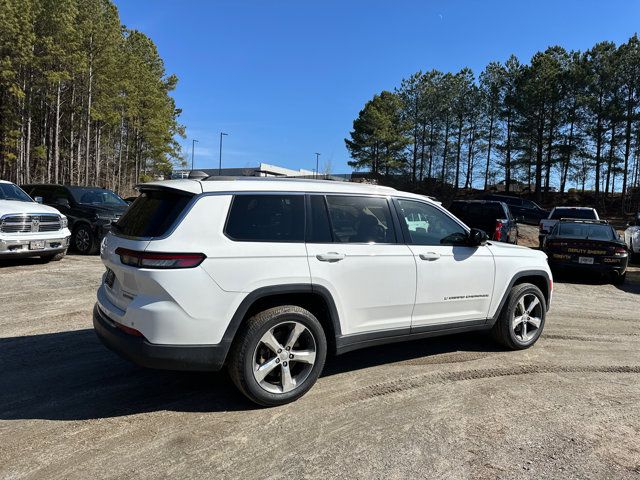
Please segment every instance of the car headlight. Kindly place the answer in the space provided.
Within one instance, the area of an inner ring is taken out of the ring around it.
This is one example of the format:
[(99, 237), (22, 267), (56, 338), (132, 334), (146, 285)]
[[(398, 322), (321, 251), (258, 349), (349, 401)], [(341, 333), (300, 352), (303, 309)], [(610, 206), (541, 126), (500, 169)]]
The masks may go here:
[(63, 215), (62, 217), (61, 215), (60, 225), (61, 223), (61, 229), (67, 228), (68, 226), (68, 221), (67, 217)]

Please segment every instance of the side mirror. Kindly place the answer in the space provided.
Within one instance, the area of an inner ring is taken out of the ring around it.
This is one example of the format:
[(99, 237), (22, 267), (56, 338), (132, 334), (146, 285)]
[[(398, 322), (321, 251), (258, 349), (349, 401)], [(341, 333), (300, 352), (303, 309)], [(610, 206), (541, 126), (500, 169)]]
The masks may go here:
[(67, 208), (70, 208), (70, 204), (68, 199), (60, 197), (55, 199), (55, 205)]
[(39, 196), (35, 196), (37, 197), (34, 197), (34, 201), (40, 204), (44, 203), (43, 202), (43, 197)]
[(472, 228), (469, 233), (468, 240), (470, 246), (481, 246), (485, 245), (489, 237), (485, 231), (478, 229)]

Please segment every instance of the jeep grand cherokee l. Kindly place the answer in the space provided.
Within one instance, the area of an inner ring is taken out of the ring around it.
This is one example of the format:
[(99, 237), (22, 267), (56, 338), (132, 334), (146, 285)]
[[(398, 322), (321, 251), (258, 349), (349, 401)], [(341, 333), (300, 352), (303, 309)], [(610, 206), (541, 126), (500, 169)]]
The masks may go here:
[(248, 179), (210, 181), (174, 180), (141, 185), (141, 193), (101, 244), (101, 257), (107, 269), (97, 294), (93, 320), (96, 333), (106, 346), (144, 367), (185, 370), (218, 370), (226, 366), (235, 385), (252, 401), (267, 406), (292, 402), (310, 389), (321, 373), (327, 353), (338, 354), (368, 346), (473, 330), (491, 330), (496, 339), (508, 349), (525, 349), (534, 344), (542, 332), (552, 293), (552, 278), (544, 253), (513, 245), (488, 241), (485, 232), (468, 228), (438, 204), (422, 196), (377, 186), (325, 181)]

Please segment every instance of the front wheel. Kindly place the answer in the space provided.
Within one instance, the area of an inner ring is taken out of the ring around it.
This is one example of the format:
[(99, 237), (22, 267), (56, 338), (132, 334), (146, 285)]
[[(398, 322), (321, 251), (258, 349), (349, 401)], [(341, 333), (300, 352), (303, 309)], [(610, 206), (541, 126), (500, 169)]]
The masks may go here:
[(90, 226), (83, 223), (74, 230), (73, 239), (73, 245), (80, 254), (87, 255), (93, 254), (97, 252), (97, 244), (95, 236)]
[(228, 368), (231, 379), (241, 392), (252, 401), (263, 406), (274, 406), (286, 404), (300, 398), (313, 386), (320, 374), (324, 365), (327, 349), (326, 337), (321, 324), (313, 314), (299, 306), (285, 305), (263, 311), (250, 318), (234, 343), (231, 353)]
[(512, 350), (519, 350), (528, 348), (534, 344), (540, 336), (544, 327), (546, 311), (546, 302), (543, 294), (537, 286), (528, 283), (514, 285), (492, 330), (493, 337), (505, 347)]

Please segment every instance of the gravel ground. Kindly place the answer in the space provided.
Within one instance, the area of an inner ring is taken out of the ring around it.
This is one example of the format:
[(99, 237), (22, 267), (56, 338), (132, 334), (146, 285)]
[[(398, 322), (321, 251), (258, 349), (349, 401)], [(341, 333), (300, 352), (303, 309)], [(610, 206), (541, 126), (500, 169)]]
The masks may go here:
[[(613, 479), (640, 478), (640, 268), (633, 268), (628, 282), (620, 288), (591, 279), (558, 279), (544, 334), (534, 348), (521, 352), (503, 352), (483, 336), (468, 334), (372, 348), (331, 359), (316, 386), (298, 402), (274, 409), (256, 409), (236, 392), (224, 374), (181, 373), (143, 370), (122, 360), (101, 346), (91, 329), (91, 309), (103, 267), (98, 258), (68, 255), (62, 262), (43, 265), (35, 261), (14, 262), (0, 270), (0, 479), (170, 478), (394, 478), (608, 478)], [(523, 231), (523, 238), (536, 236), (530, 228)]]

